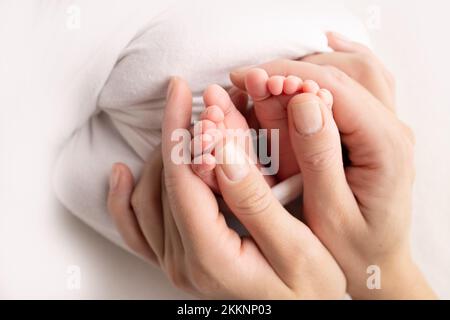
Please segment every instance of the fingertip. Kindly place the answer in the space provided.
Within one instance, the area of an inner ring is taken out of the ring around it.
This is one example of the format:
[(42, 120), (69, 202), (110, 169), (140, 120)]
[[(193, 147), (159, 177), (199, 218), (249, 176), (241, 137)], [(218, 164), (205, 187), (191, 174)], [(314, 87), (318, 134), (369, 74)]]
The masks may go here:
[(331, 31), (327, 31), (326, 35), (328, 42), (328, 46), (335, 51), (348, 52), (352, 52), (371, 53), (370, 49), (364, 45), (351, 40), (347, 37), (340, 33)]
[(134, 183), (132, 173), (126, 165), (122, 163), (114, 163), (112, 167), (109, 179), (109, 190), (110, 194), (124, 194), (131, 193)]

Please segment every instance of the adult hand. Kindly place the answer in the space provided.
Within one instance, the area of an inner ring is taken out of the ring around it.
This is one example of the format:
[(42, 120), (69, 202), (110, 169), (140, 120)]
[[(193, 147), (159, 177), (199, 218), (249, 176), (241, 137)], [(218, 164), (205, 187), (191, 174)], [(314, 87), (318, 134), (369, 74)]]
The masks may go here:
[[(414, 139), (410, 130), (394, 114), (394, 91), (392, 78), (367, 47), (346, 40), (328, 33), (329, 44), (336, 52), (311, 56), (301, 61), (279, 60), (258, 66), (267, 71), (269, 75), (295, 75), (305, 79), (315, 80), (321, 87), (330, 90), (334, 96), (333, 117), (320, 100), (312, 96), (294, 97), (288, 105), (288, 113), (291, 142), (303, 177), (303, 213), (306, 223), (332, 253), (344, 271), (347, 278), (349, 293), (355, 298), (432, 298), (434, 295), (411, 258), (409, 239), (412, 188), (414, 177), (413, 152)], [(382, 290), (370, 290), (367, 285), (368, 267), (375, 265), (381, 269)], [(245, 90), (244, 81), (246, 70), (231, 73), (231, 80), (238, 88)], [(344, 168), (341, 148), (341, 142), (348, 152), (349, 165)], [(305, 122), (311, 128), (315, 125), (315, 133), (306, 135), (302, 133), (302, 126)]]
[[(336, 262), (308, 227), (288, 213), (275, 198), (260, 172), (236, 145), (227, 143), (222, 151), (230, 159), (240, 158), (243, 162), (219, 164), (216, 169), (217, 179), (225, 201), (231, 210), (251, 234), (251, 238), (242, 238), (227, 225), (212, 192), (192, 170), (188, 164), (175, 164), (171, 158), (171, 152), (177, 142), (172, 141), (171, 134), (178, 129), (189, 129), (191, 114), (191, 94), (184, 80), (174, 78), (171, 83), (163, 125), (162, 144), (162, 158), (154, 157), (147, 166), (136, 188), (132, 191), (132, 175), (125, 165), (116, 165), (112, 175), (108, 206), (121, 234), (130, 247), (149, 259), (156, 261), (176, 286), (202, 297), (213, 298), (300, 298), (304, 299), (321, 298), (342, 298), (345, 292), (345, 279)], [(160, 170), (161, 160), (164, 166), (162, 174)]]

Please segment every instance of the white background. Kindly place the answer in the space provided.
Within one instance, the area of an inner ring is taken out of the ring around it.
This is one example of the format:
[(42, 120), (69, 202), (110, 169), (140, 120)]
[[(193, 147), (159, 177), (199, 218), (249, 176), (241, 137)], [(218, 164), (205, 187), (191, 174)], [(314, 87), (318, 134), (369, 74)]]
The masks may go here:
[[(6, 30), (0, 30), (8, 39), (0, 39), (0, 103), (0, 298), (176, 298), (189, 297), (172, 288), (162, 273), (115, 246), (92, 231), (58, 205), (50, 192), (50, 173), (54, 152), (52, 136), (52, 115), (50, 110), (35, 108), (31, 103), (33, 94), (39, 95), (50, 88), (27, 76), (27, 61), (22, 61), (20, 71), (13, 68), (15, 62), (4, 58), (13, 59), (21, 54), (24, 44), (34, 35), (15, 34)], [(442, 0), (398, 1), (386, 0), (380, 1), (340, 0), (368, 24), (376, 52), (396, 76), (398, 89), (398, 109), (401, 118), (414, 128), (417, 138), (416, 158), (417, 175), (414, 202), (413, 237), (413, 249), (416, 259), (440, 297), (450, 299), (450, 84), (448, 77), (450, 70), (450, 45), (448, 41), (450, 2)], [(67, 283), (68, 277), (67, 268), (71, 265), (78, 265), (81, 271), (81, 286), (79, 290), (68, 290)], [(25, 9), (23, 15), (9, 19), (29, 19)], [(23, 92), (24, 83), (34, 89), (30, 92)]]

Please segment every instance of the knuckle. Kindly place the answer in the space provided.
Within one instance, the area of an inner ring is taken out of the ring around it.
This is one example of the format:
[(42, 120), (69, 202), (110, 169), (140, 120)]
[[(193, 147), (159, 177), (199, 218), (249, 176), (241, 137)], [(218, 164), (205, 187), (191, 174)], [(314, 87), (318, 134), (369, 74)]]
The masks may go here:
[(359, 53), (357, 54), (356, 54), (355, 58), (357, 65), (361, 70), (365, 70), (366, 71), (371, 72), (378, 69), (378, 64), (376, 60), (370, 54), (366, 53)]
[(304, 168), (311, 171), (317, 172), (321, 172), (326, 170), (330, 167), (336, 162), (338, 154), (337, 148), (330, 146), (317, 150), (305, 155), (302, 162)]
[(239, 212), (239, 214), (248, 215), (257, 215), (268, 211), (267, 209), (270, 207), (272, 198), (270, 189), (265, 185), (252, 183), (246, 185), (240, 199), (236, 204), (236, 208)]
[(357, 80), (358, 79), (365, 79), (374, 77), (374, 75), (378, 74), (382, 71), (381, 70), (379, 63), (377, 62), (373, 56), (367, 53), (358, 53), (360, 54), (356, 54), (355, 59), (356, 72), (355, 72)]
[(349, 83), (350, 77), (343, 71), (342, 70), (330, 65), (324, 65), (323, 67), (325, 71), (324, 74), (324, 78), (325, 76), (326, 83), (330, 83), (337, 86), (341, 85), (346, 85)]
[(334, 66), (328, 65), (323, 66), (323, 67), (326, 71), (326, 75), (331, 83), (346, 83), (349, 79), (348, 75), (343, 71)]

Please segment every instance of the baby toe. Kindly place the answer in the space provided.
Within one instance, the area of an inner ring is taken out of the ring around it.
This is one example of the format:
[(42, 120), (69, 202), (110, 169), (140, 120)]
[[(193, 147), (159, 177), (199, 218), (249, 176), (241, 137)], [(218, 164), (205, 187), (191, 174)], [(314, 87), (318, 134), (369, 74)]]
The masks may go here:
[(196, 136), (207, 132), (213, 130), (217, 129), (217, 124), (211, 120), (205, 119), (206, 120), (201, 120), (195, 123), (193, 127), (191, 129), (191, 134), (192, 136)]
[(278, 76), (272, 76), (268, 79), (267, 84), (268, 89), (271, 94), (277, 96), (282, 94), (284, 85), (285, 77), (277, 75)]
[(206, 154), (200, 155), (194, 158), (192, 162), (192, 167), (195, 173), (199, 175), (202, 175), (206, 173), (215, 169), (216, 163), (215, 157), (211, 154), (207, 153), (209, 154)]
[(206, 133), (195, 136), (191, 141), (191, 153), (194, 158), (199, 156), (203, 154), (209, 153), (213, 149), (215, 142), (214, 138), (211, 134), (207, 133)]
[(285, 77), (287, 78), (284, 80), (283, 91), (286, 95), (291, 95), (299, 91), (299, 90), (302, 86), (302, 81), (299, 77), (290, 75), (292, 76)]
[(193, 172), (205, 183), (215, 192), (218, 193), (219, 191), (216, 176), (214, 170), (216, 166), (216, 161), (213, 155), (209, 154), (205, 154), (194, 158), (193, 162), (191, 165)]
[(320, 88), (318, 84), (315, 81), (311, 80), (305, 80), (303, 84), (303, 92), (308, 93), (318, 94), (317, 93)]

